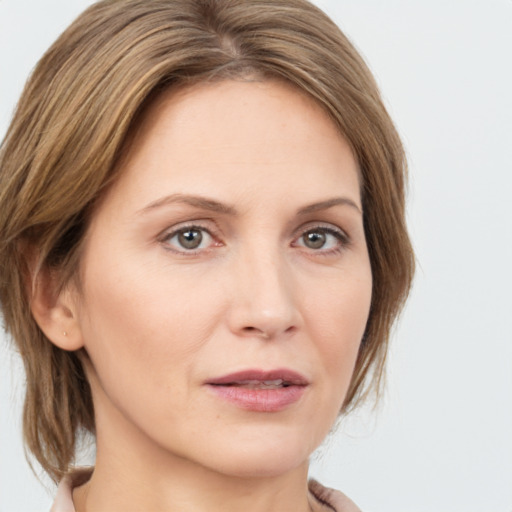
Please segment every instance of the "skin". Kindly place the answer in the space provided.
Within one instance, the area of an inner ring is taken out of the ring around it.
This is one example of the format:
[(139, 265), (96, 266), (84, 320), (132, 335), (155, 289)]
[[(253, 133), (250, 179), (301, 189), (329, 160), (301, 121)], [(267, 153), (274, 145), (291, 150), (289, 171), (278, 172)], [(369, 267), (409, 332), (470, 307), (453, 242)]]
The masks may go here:
[[(323, 510), (307, 491), (308, 458), (330, 430), (340, 410), (349, 385), (370, 308), (372, 279), (363, 226), (358, 167), (350, 148), (323, 110), (309, 98), (284, 83), (226, 81), (166, 92), (150, 106), (120, 163), (120, 177), (107, 193), (92, 216), (81, 264), (81, 289), (65, 289), (42, 321), (55, 343), (67, 349), (85, 348), (97, 423), (97, 466), (90, 481), (73, 492), (77, 511), (293, 511)], [(281, 411), (269, 413), (244, 410), (219, 398), (204, 383), (210, 379), (248, 368), (288, 368), (303, 374), (309, 382), (300, 400)], [(192, 227), (204, 238), (197, 250), (182, 247), (177, 231)]]

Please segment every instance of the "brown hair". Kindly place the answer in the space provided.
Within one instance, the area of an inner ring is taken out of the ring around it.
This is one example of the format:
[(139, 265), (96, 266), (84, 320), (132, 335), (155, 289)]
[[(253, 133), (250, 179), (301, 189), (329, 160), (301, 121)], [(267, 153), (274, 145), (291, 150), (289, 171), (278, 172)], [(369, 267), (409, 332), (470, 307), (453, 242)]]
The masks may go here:
[(322, 106), (351, 145), (360, 165), (364, 223), (373, 274), (373, 289), (371, 311), (344, 409), (351, 407), (371, 389), (378, 389), (384, 366), (390, 329), (409, 291), (414, 267), (413, 256), (405, 225), (404, 198), (406, 167), (402, 144), (383, 105), (373, 77), (354, 47), (326, 15), (305, 0), (103, 0), (91, 6), (64, 32), (38, 63), (24, 90), (11, 125), (0, 148), (0, 297), (6, 327), (15, 341), (25, 365), (27, 384), (23, 421), (26, 446), (55, 481), (65, 473), (74, 460), (77, 438), (81, 432), (94, 432), (94, 413), (90, 389), (78, 353), (60, 350), (45, 337), (32, 316), (30, 306), (30, 281), (35, 267), (27, 255), (37, 251), (36, 269), (56, 269), (63, 284), (72, 277), (80, 258), (80, 250), (91, 209), (113, 178), (122, 147), (132, 126), (155, 94), (174, 85), (250, 76), (284, 79), (312, 97)]

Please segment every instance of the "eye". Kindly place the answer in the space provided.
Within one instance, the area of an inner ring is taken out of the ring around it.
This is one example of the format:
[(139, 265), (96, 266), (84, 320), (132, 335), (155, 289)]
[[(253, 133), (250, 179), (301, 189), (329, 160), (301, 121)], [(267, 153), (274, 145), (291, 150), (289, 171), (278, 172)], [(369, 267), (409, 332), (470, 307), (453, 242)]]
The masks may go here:
[(215, 242), (211, 234), (204, 228), (197, 226), (187, 226), (167, 234), (162, 239), (162, 241), (173, 250), (180, 252), (192, 252), (208, 248), (215, 244)]
[(322, 227), (318, 226), (307, 230), (299, 237), (295, 243), (295, 245), (316, 251), (329, 252), (339, 250), (348, 243), (348, 238), (343, 231), (329, 227)]

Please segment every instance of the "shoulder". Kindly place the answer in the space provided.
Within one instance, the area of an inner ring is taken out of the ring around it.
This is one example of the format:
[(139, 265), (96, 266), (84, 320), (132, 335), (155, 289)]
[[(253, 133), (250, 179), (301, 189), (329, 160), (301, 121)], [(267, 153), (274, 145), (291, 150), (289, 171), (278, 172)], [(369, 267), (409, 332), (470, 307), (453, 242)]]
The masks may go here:
[(342, 492), (329, 488), (323, 486), (315, 480), (309, 480), (309, 486), (310, 492), (314, 495), (317, 500), (323, 504), (329, 507), (336, 512), (362, 512), (357, 505), (344, 494)]

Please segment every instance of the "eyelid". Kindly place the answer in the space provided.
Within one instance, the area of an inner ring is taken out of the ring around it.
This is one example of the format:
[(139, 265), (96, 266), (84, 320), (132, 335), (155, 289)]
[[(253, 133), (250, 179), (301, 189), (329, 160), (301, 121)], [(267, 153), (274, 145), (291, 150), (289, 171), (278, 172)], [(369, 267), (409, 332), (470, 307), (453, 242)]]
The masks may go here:
[[(213, 222), (208, 220), (191, 220), (189, 221), (184, 221), (164, 230), (158, 235), (157, 240), (161, 244), (165, 245), (165, 249), (179, 255), (191, 256), (209, 251), (212, 246), (219, 246), (223, 244), (219, 241), (220, 236), (219, 229), (213, 229), (209, 226), (207, 227), (203, 224), (206, 222)], [(184, 249), (182, 250), (169, 244), (168, 241), (174, 237), (179, 233), (188, 229), (188, 230), (192, 230), (196, 229), (207, 233), (211, 238), (213, 242), (208, 248), (194, 249), (188, 250)]]
[(297, 238), (307, 232), (316, 229), (321, 230), (335, 234), (339, 235), (347, 240), (351, 239), (346, 231), (335, 224), (328, 222), (320, 222), (309, 222), (303, 225), (296, 230), (297, 235), (296, 236)]
[[(341, 250), (350, 245), (351, 241), (350, 237), (345, 230), (333, 224), (324, 222), (313, 222), (302, 226), (297, 230), (297, 234), (294, 238), (293, 245), (302, 237), (307, 233), (316, 230), (325, 232), (334, 236), (339, 240), (340, 244), (339, 246), (333, 249), (321, 249), (315, 250), (309, 249), (311, 251), (320, 254), (327, 254)], [(306, 246), (305, 249), (308, 249)]]

